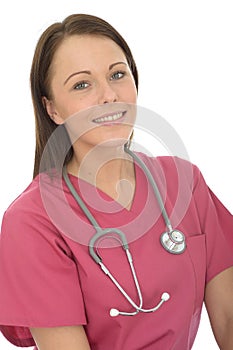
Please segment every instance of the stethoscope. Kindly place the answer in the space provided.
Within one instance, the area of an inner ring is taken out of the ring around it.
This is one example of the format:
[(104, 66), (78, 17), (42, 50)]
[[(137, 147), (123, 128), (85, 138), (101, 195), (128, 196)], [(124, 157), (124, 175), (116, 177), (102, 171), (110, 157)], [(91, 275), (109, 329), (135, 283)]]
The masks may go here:
[[(154, 312), (160, 308), (164, 302), (166, 302), (170, 297), (169, 293), (165, 292), (163, 293), (159, 302), (155, 307), (148, 309), (143, 309), (143, 298), (137, 276), (135, 271), (132, 257), (129, 248), (125, 234), (117, 228), (101, 228), (83, 201), (74, 188), (68, 177), (66, 167), (63, 167), (63, 178), (71, 193), (96, 231), (95, 235), (90, 239), (89, 246), (89, 253), (96, 263), (100, 266), (103, 271), (110, 279), (135, 310), (134, 312), (125, 312), (112, 308), (110, 311), (110, 316), (114, 317), (119, 315), (128, 316), (133, 316), (141, 312), (147, 313)], [(101, 238), (110, 236), (108, 234), (114, 234), (116, 235), (115, 239), (120, 240), (122, 246), (126, 254), (137, 291), (139, 299), (139, 306), (134, 302), (107, 268), (102, 261), (102, 259), (97, 251), (96, 244)], [(150, 171), (143, 161), (133, 152), (126, 146), (125, 151), (140, 165), (148, 179), (152, 187), (157, 200), (165, 223), (167, 228), (167, 231), (161, 234), (160, 241), (166, 251), (173, 254), (180, 254), (184, 252), (186, 248), (185, 236), (180, 230), (173, 229), (164, 205), (157, 185)]]

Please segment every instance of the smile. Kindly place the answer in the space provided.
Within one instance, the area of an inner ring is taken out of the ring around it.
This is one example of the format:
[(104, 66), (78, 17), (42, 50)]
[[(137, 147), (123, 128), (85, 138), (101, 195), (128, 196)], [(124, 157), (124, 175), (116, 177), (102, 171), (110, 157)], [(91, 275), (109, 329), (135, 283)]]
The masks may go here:
[(114, 122), (120, 119), (125, 115), (126, 111), (122, 112), (119, 112), (112, 114), (100, 117), (101, 118), (97, 118), (93, 120), (92, 121), (96, 123), (103, 123)]

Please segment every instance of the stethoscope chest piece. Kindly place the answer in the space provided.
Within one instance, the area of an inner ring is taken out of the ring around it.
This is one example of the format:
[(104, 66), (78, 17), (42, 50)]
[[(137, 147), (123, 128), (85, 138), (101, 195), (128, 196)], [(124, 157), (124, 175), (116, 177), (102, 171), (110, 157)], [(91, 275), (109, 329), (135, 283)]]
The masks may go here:
[(186, 248), (185, 236), (184, 235), (181, 231), (177, 230), (173, 230), (170, 232), (164, 232), (161, 236), (160, 240), (162, 245), (169, 253), (176, 254), (180, 254), (184, 252)]

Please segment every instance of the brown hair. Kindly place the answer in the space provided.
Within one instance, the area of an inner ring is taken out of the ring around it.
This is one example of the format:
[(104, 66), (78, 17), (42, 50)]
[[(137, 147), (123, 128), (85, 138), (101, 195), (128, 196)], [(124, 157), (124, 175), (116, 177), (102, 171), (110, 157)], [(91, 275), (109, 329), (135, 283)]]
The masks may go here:
[[(36, 47), (32, 64), (30, 77), (32, 98), (34, 109), (36, 128), (36, 145), (33, 178), (41, 171), (45, 171), (54, 167), (58, 168), (63, 164), (59, 164), (59, 159), (65, 150), (65, 161), (60, 159), (63, 163), (67, 163), (71, 158), (73, 154), (73, 150), (67, 133), (65, 127), (59, 126), (59, 134), (51, 141), (51, 137), (53, 133), (58, 126), (49, 116), (43, 102), (43, 97), (51, 98), (50, 83), (50, 70), (54, 55), (60, 45), (66, 36), (87, 34), (103, 36), (109, 38), (119, 45), (123, 51), (125, 55), (135, 81), (135, 84), (138, 89), (138, 75), (136, 65), (130, 49), (123, 38), (109, 23), (102, 19), (95, 16), (83, 14), (76, 14), (68, 16), (63, 22), (54, 23), (44, 31), (39, 40)], [(41, 165), (41, 161), (45, 147), (47, 152), (43, 159), (43, 165)], [(50, 138), (49, 147), (47, 143)]]

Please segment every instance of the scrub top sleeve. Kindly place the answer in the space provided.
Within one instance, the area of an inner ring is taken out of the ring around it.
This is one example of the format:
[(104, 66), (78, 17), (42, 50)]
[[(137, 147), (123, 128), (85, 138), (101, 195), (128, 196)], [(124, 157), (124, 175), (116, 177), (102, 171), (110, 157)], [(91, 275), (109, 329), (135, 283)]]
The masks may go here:
[(49, 327), (64, 326), (86, 324), (86, 320), (83, 299), (79, 279), (77, 267), (73, 260), (68, 246), (49, 221), (44, 219), (40, 214), (30, 213), (26, 213), (22, 210), (18, 210), (13, 208), (4, 214), (0, 239), (0, 329), (6, 338), (14, 344), (18, 346), (28, 346), (35, 345), (30, 333), (29, 327)]
[(229, 245), (231, 246), (231, 248), (233, 253), (233, 216), (230, 212), (220, 201), (214, 193), (210, 190), (209, 189), (211, 197), (215, 206), (217, 214), (219, 221), (221, 224), (222, 229), (225, 236)]
[(206, 280), (208, 282), (219, 273), (233, 265), (233, 216), (224, 206), (216, 196), (209, 188), (199, 170), (198, 170), (198, 181), (195, 186), (194, 191), (194, 196), (201, 226), (202, 231), (205, 235), (206, 239), (207, 271)]

